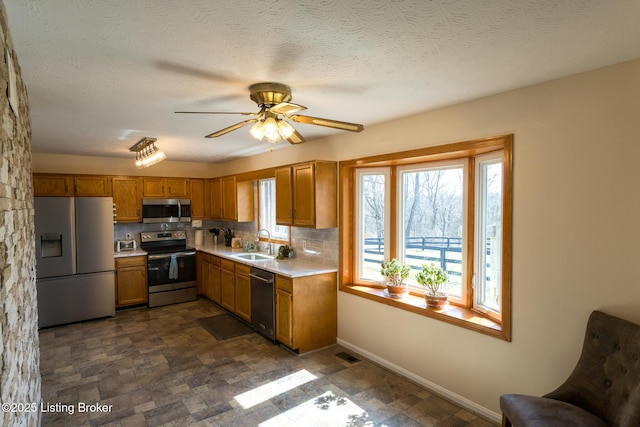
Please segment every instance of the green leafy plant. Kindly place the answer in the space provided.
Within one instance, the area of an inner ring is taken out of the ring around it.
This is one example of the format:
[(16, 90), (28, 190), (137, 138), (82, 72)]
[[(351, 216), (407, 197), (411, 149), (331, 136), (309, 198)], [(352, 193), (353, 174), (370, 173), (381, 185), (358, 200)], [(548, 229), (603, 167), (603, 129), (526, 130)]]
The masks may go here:
[(390, 261), (383, 261), (381, 264), (381, 274), (386, 277), (388, 281), (394, 286), (405, 286), (404, 281), (409, 275), (411, 269), (409, 265), (402, 264), (395, 258)]
[(427, 289), (427, 293), (434, 296), (438, 294), (440, 287), (447, 281), (448, 277), (447, 273), (440, 267), (435, 265), (434, 263), (422, 264), (421, 271), (416, 274), (416, 279), (421, 285)]

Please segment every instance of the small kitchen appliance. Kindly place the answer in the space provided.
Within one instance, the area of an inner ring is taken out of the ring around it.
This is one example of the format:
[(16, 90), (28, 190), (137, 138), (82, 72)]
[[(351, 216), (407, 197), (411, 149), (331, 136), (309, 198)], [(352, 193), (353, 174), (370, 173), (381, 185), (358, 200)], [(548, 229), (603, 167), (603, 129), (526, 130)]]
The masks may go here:
[(128, 240), (120, 240), (116, 241), (116, 248), (117, 252), (128, 251), (132, 251), (136, 250), (137, 246), (137, 243), (135, 239), (130, 239)]

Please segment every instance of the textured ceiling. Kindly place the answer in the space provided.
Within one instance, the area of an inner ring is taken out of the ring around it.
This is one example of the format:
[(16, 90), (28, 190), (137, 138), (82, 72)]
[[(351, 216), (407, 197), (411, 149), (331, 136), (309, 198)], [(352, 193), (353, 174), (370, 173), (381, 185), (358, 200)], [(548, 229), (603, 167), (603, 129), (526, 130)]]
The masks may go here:
[[(32, 119), (34, 152), (129, 157), (128, 148), (144, 136), (154, 137), (171, 160), (213, 162), (267, 151), (269, 144), (252, 139), (246, 127), (216, 139), (202, 138), (207, 134), (243, 120), (246, 116), (173, 114), (178, 110), (257, 111), (257, 106), (249, 99), (247, 87), (252, 83), (273, 80), (293, 87), (293, 102), (308, 107), (304, 114), (365, 124), (361, 137), (366, 140), (366, 126), (406, 115), (640, 57), (640, 1), (630, 0), (609, 1), (595, 0), (401, 0), (395, 1), (315, 0), (311, 1), (257, 0), (4, 0), (11, 34), (28, 91)], [(294, 124), (310, 145), (317, 138), (339, 131), (303, 124)], [(279, 148), (289, 148), (287, 142), (277, 144)]]

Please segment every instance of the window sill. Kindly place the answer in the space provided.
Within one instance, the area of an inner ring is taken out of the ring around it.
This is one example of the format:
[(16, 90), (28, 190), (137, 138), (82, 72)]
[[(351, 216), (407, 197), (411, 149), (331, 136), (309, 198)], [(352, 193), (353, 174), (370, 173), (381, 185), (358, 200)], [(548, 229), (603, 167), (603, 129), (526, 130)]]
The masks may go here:
[(427, 307), (423, 296), (416, 294), (410, 294), (400, 299), (387, 296), (382, 288), (357, 285), (347, 285), (341, 284), (340, 291), (358, 296), (397, 308), (442, 321), (461, 327), (507, 341), (511, 341), (504, 331), (501, 324), (494, 321), (473, 310), (451, 304), (441, 309)]

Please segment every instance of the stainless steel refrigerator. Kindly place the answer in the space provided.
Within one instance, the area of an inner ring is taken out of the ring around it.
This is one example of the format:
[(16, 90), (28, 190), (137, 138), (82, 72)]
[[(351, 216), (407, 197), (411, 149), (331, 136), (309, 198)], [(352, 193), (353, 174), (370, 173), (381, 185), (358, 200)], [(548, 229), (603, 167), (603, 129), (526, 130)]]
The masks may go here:
[(113, 199), (109, 197), (34, 197), (36, 245), (36, 267), (39, 327), (44, 327), (115, 315), (114, 253), (113, 220)]

